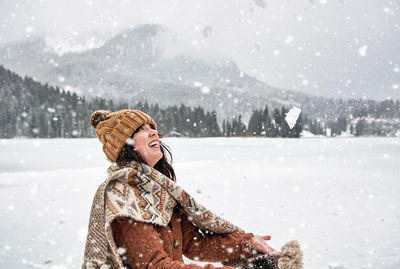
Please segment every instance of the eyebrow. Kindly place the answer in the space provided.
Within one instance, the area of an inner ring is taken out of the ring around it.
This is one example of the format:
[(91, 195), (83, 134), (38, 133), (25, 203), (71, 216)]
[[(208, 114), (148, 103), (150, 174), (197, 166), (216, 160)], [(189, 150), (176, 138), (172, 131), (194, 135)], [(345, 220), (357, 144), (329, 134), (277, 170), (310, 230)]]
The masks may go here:
[(145, 123), (147, 124), (142, 124), (142, 125), (138, 127), (138, 129), (142, 127), (142, 128), (146, 125), (148, 125), (150, 128), (155, 130), (155, 126), (154, 126), (151, 124)]

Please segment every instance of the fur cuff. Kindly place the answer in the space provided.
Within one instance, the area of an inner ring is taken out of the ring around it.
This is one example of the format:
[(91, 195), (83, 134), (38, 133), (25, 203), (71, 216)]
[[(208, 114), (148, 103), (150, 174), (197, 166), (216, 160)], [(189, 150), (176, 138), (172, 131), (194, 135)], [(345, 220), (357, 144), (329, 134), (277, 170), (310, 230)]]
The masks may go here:
[(222, 263), (226, 266), (230, 266), (234, 267), (238, 269), (250, 269), (248, 268), (257, 269), (303, 269), (303, 254), (301, 250), (300, 245), (298, 241), (290, 241), (282, 247), (280, 252), (274, 252), (270, 254), (256, 254), (251, 257), (247, 259), (240, 259)]

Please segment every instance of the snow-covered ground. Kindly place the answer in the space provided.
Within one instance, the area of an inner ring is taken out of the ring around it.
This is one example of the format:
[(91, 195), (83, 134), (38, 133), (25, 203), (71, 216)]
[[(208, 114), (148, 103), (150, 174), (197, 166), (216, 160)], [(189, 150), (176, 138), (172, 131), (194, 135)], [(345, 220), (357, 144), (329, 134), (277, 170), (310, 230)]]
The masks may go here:
[[(203, 204), (248, 231), (259, 234), (272, 234), (270, 244), (277, 248), (290, 239), (299, 239), (304, 249), (306, 269), (400, 268), (400, 138), (328, 138), (290, 139), (235, 138), (195, 139), (169, 138), (164, 140), (172, 149), (179, 183)], [(91, 201), (97, 186), (105, 179), (107, 163), (99, 142), (95, 139), (17, 139), (0, 141), (0, 268), (80, 268)]]

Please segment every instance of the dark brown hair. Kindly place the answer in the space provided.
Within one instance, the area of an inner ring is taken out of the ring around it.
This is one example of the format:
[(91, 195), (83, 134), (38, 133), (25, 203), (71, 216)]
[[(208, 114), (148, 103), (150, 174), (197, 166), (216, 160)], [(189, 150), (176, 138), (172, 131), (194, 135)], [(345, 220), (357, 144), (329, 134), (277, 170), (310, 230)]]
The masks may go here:
[[(171, 164), (173, 159), (171, 151), (169, 147), (164, 143), (160, 140), (160, 149), (162, 153), (162, 157), (153, 167), (160, 172), (174, 181), (176, 181), (176, 178), (174, 170)], [(142, 163), (149, 165), (140, 154), (136, 150), (132, 145), (126, 143), (122, 149), (116, 161), (119, 167), (125, 166), (132, 161), (137, 161), (135, 162)], [(140, 130), (140, 126), (132, 135), (131, 138), (133, 138), (134, 134)], [(162, 137), (160, 134), (160, 138)]]

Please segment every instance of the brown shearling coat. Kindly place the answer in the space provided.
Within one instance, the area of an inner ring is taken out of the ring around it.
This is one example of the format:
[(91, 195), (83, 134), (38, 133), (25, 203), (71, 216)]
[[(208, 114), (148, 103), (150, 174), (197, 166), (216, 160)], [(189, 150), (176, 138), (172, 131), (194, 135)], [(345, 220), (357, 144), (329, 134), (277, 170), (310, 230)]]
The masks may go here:
[[(227, 260), (233, 260), (243, 256), (247, 258), (252, 255), (251, 251), (250, 242), (253, 234), (249, 233), (245, 234), (237, 231), (230, 234), (214, 234), (202, 233), (197, 226), (190, 221), (182, 209), (175, 208), (170, 223), (166, 226), (162, 226), (139, 222), (133, 220), (128, 218), (119, 218), (112, 222), (113, 237), (123, 259), (132, 268), (176, 269), (180, 268), (191, 269), (200, 269), (198, 268), (212, 269), (217, 268), (212, 265), (208, 264), (203, 267), (195, 264), (184, 264), (182, 257), (183, 254), (188, 258), (193, 260), (211, 262), (221, 262)], [(217, 267), (219, 268), (232, 269), (232, 267)]]

